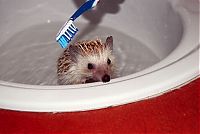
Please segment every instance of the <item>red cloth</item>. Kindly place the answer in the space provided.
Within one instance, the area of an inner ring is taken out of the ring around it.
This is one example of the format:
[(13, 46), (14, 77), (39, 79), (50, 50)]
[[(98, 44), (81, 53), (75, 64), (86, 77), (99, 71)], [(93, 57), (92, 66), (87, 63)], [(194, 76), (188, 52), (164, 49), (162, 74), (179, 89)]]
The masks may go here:
[(200, 79), (198, 79), (185, 86), (181, 88), (166, 94), (162, 95), (158, 97), (147, 100), (129, 104), (105, 109), (84, 112), (64, 113), (35, 113), (21, 112), (5, 110), (0, 110), (0, 133), (3, 134), (17, 133), (22, 134), (65, 134), (134, 134), (143, 133), (164, 134), (168, 133), (179, 134), (195, 134), (200, 133), (199, 128), (199, 99)]

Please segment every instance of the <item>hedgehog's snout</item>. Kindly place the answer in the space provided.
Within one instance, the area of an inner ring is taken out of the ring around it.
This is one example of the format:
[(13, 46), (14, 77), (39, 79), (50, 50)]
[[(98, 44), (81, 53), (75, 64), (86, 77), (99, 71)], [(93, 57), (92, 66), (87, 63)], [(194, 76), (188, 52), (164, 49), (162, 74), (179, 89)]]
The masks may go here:
[(109, 82), (110, 80), (110, 75), (106, 74), (102, 77), (102, 82)]

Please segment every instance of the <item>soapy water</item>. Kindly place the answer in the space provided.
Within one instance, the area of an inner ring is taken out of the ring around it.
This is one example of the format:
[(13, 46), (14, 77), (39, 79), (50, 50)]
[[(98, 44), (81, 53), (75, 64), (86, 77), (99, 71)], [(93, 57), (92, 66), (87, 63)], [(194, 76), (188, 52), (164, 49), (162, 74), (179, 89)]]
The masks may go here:
[[(57, 77), (56, 70), (57, 60), (61, 53), (64, 51), (55, 40), (55, 36), (60, 26), (62, 26), (63, 22), (58, 22), (52, 23), (51, 23), (32, 26), (17, 33), (7, 41), (0, 45), (0, 80), (5, 81), (27, 84), (36, 85), (57, 85)], [(150, 49), (143, 44), (137, 40), (128, 35), (117, 30), (102, 26), (95, 27), (92, 25), (90, 25), (86, 28), (90, 29), (88, 33), (81, 33), (81, 29), (84, 30), (85, 23), (80, 23), (76, 25), (79, 29), (79, 30), (76, 40), (94, 39), (99, 38), (105, 41), (106, 37), (112, 35), (114, 39), (114, 52), (116, 56), (117, 64), (119, 72), (119, 77), (121, 77), (135, 73), (144, 69), (160, 61)]]

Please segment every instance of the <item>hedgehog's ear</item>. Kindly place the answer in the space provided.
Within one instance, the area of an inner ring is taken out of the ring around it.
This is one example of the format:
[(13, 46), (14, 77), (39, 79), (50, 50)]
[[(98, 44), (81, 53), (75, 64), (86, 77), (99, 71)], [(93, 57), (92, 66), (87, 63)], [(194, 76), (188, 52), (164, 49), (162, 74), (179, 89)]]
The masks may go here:
[(112, 51), (113, 47), (113, 37), (112, 36), (108, 36), (105, 43), (106, 47), (109, 47)]
[(79, 50), (77, 46), (71, 45), (69, 46), (69, 50), (70, 56), (72, 61), (77, 62), (77, 57), (79, 54)]

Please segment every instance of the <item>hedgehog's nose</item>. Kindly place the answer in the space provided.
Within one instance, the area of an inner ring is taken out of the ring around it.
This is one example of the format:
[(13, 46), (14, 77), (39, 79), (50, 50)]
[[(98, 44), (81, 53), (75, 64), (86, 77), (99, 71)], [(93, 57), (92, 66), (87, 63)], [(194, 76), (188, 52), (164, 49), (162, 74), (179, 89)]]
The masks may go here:
[(106, 74), (102, 77), (102, 81), (105, 82), (109, 82), (110, 80), (110, 76), (107, 74)]

